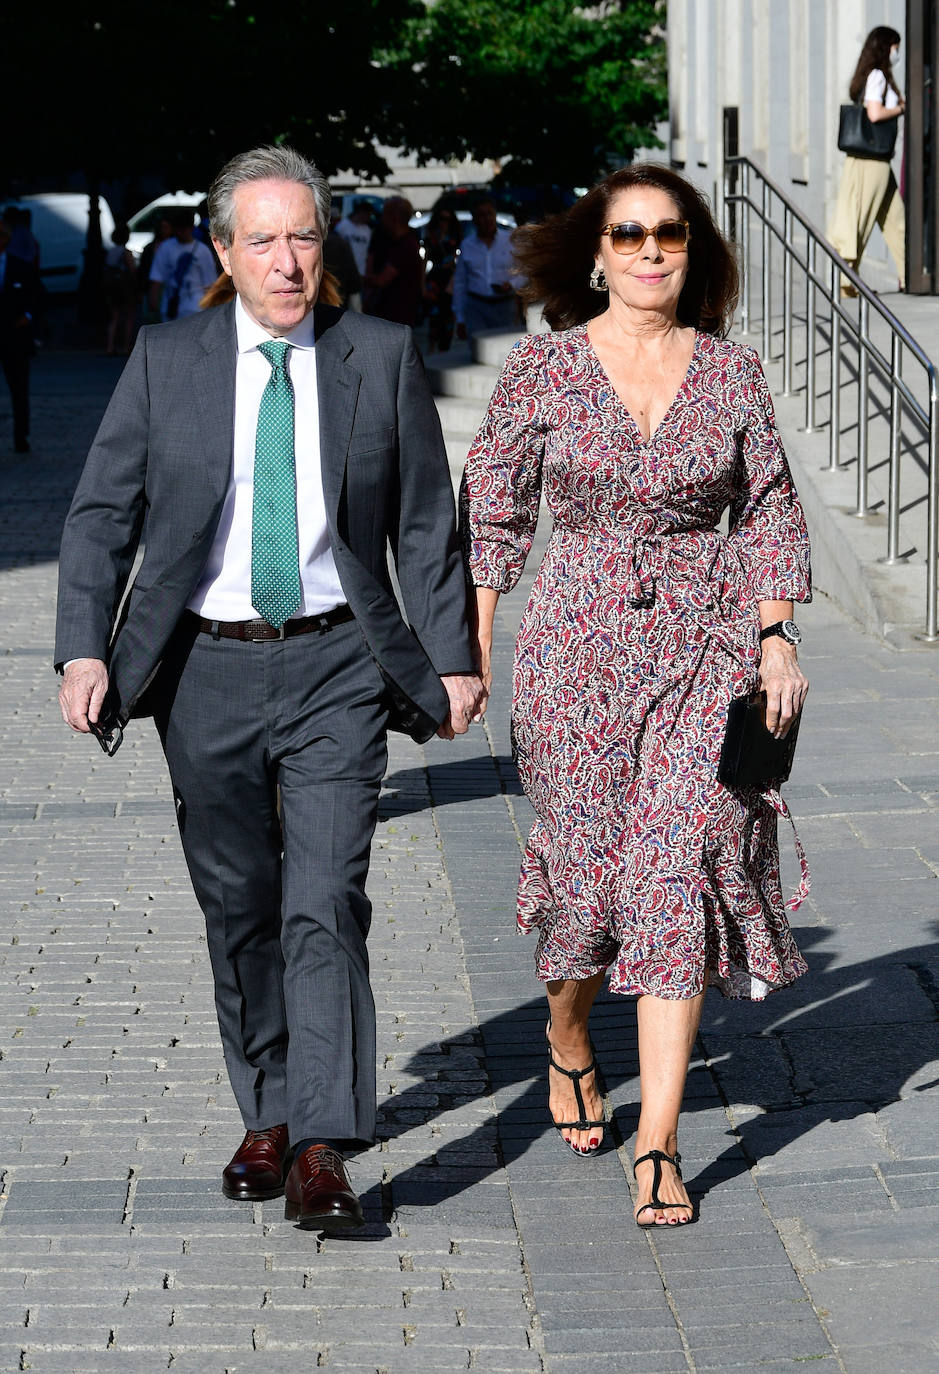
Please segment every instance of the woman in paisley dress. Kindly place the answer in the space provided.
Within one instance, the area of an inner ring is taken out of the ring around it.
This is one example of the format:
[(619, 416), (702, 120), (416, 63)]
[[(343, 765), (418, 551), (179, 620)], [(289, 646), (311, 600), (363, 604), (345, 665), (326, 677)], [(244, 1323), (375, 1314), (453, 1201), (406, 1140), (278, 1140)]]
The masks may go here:
[(610, 175), (565, 214), (517, 232), (517, 263), (555, 332), (525, 337), (510, 352), (467, 460), (461, 501), (468, 576), (475, 589), (480, 664), (488, 693), (493, 616), (499, 596), (517, 584), (533, 539), (542, 493), (555, 523), (517, 637), (512, 714), (513, 742), (522, 783), (537, 816), (523, 859), (518, 896), (518, 926), (540, 931), (535, 966), (548, 991), (549, 1109), (564, 1141), (579, 1154), (593, 1154), (603, 1139), (603, 1111), (588, 1028), (590, 1007), (603, 981), (637, 1000), (641, 1108), (635, 1141), (636, 1221), (643, 1227), (689, 1222), (695, 1214), (681, 1178), (677, 1122), (707, 984), (732, 997), (760, 999), (806, 971), (786, 918), (779, 874), (776, 814), (788, 815), (778, 791), (730, 790), (715, 779), (729, 701), (760, 689), (766, 692), (768, 728), (785, 735), (808, 691), (794, 645), (793, 602), (811, 598), (808, 538), (756, 352), (725, 339), (736, 298), (736, 264), (699, 192), (668, 168), (642, 163)]

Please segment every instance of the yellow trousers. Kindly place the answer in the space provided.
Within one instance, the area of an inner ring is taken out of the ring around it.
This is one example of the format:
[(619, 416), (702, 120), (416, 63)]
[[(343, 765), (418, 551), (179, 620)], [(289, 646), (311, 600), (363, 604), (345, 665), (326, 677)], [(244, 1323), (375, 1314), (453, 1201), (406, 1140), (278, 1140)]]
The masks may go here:
[(889, 162), (858, 158), (847, 155), (845, 161), (836, 209), (828, 231), (829, 240), (842, 257), (856, 270), (866, 247), (875, 224), (879, 226), (895, 263), (901, 284), (905, 284), (905, 218), (904, 209), (892, 168)]

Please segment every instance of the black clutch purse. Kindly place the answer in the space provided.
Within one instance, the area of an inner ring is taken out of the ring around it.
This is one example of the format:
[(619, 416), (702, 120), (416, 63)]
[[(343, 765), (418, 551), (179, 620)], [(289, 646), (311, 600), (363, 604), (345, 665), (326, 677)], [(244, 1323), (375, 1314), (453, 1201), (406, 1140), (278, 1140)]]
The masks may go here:
[(785, 737), (778, 740), (766, 727), (766, 695), (762, 692), (753, 697), (739, 697), (731, 701), (728, 708), (727, 725), (718, 768), (718, 780), (727, 787), (734, 788), (777, 786), (788, 779), (791, 770), (802, 712), (797, 715)]
[(862, 102), (840, 106), (838, 144), (839, 150), (855, 157), (870, 160), (889, 161), (893, 156), (897, 135), (898, 119), (892, 119), (871, 123)]

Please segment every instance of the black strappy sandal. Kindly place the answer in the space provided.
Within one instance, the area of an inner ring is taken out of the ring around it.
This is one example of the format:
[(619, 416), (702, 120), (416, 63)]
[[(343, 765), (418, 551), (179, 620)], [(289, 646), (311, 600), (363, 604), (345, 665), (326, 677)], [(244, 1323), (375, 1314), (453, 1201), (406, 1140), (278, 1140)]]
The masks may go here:
[(561, 1132), (565, 1129), (587, 1130), (591, 1128), (606, 1129), (607, 1124), (605, 1120), (593, 1121), (586, 1119), (586, 1109), (579, 1081), (588, 1074), (597, 1070), (597, 1062), (591, 1046), (592, 1057), (591, 1062), (586, 1068), (575, 1070), (566, 1070), (554, 1060), (549, 1040), (548, 1056), (549, 1066), (572, 1081), (580, 1119), (576, 1121), (553, 1123), (563, 1142), (576, 1155), (581, 1158), (593, 1155), (600, 1149), (599, 1145), (582, 1149), (575, 1146), (571, 1141), (564, 1138)]
[(639, 1165), (651, 1159), (654, 1169), (652, 1191), (652, 1201), (641, 1206), (636, 1216), (636, 1222), (640, 1229), (657, 1229), (659, 1224), (654, 1221), (644, 1223), (638, 1219), (640, 1214), (647, 1209), (656, 1210), (666, 1210), (680, 1207), (692, 1213), (682, 1225), (688, 1225), (693, 1219), (693, 1209), (690, 1203), (666, 1203), (661, 1201), (658, 1195), (658, 1189), (662, 1179), (662, 1160), (673, 1166), (679, 1180), (683, 1180), (680, 1165), (681, 1157), (678, 1152), (672, 1156), (661, 1150), (653, 1149), (636, 1160), (633, 1166), (634, 1179)]

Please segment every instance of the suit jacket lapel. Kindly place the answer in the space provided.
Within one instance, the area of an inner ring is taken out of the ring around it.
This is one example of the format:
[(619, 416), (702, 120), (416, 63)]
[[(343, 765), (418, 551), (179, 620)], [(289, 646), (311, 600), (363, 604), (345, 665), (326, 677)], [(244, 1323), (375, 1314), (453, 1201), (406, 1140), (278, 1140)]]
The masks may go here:
[(343, 485), (346, 460), (361, 380), (361, 375), (348, 359), (354, 348), (342, 323), (342, 312), (332, 307), (317, 307), (315, 315), (316, 360), (322, 478), (327, 513), (335, 536), (338, 509)]
[(231, 474), (234, 426), (235, 376), (237, 353), (233, 303), (209, 309), (206, 329), (200, 341), (203, 352), (193, 366), (193, 384), (200, 397), (201, 450), (207, 467), (207, 474), (213, 493), (225, 492)]

